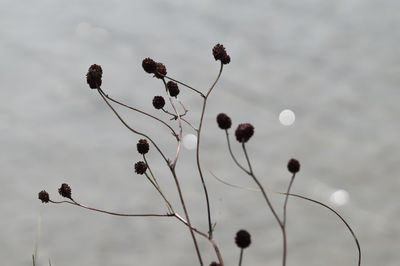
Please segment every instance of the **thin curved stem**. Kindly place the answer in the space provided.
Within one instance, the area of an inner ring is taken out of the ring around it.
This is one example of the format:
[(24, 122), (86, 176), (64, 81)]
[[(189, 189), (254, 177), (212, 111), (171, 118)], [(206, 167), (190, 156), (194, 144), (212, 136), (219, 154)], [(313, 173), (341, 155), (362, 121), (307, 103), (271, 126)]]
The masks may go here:
[(116, 100), (111, 97), (107, 94), (100, 88), (99, 87), (100, 92), (108, 99), (111, 101), (127, 108), (135, 111), (145, 115), (154, 119), (163, 124), (170, 129), (173, 135), (175, 136), (177, 135), (173, 128), (165, 122), (162, 120), (148, 113), (133, 107)]
[(91, 207), (86, 206), (75, 201), (71, 199), (73, 201), (56, 201), (50, 200), (48, 201), (55, 204), (59, 204), (66, 203), (80, 207), (86, 209), (98, 212), (116, 216), (131, 217), (167, 217), (174, 216), (174, 214), (173, 213), (161, 214), (154, 214), (150, 213), (142, 214), (129, 214), (119, 213), (103, 210)]
[(249, 157), (247, 153), (247, 151), (245, 147), (245, 143), (243, 141), (242, 146), (243, 150), (247, 161), (250, 173), (250, 175), (253, 179), (261, 191), (266, 202), (278, 223), (281, 229), (283, 240), (283, 249), (282, 262), (282, 266), (286, 266), (286, 253), (287, 255), (286, 244), (286, 232), (285, 227), (283, 223), (277, 214), (270, 201), (262, 185), (257, 178), (253, 172)]
[(288, 195), (294, 197), (300, 198), (317, 204), (322, 206), (328, 209), (341, 219), (342, 223), (343, 222), (350, 232), (356, 244), (358, 252), (358, 266), (362, 265), (361, 264), (361, 248), (358, 240), (354, 232), (346, 220), (336, 211), (332, 208), (325, 204), (319, 201), (300, 195), (296, 194), (288, 193), (276, 192), (276, 193), (284, 195)]
[(201, 132), (204, 116), (208, 97), (220, 78), (223, 68), (223, 64), (221, 63), (219, 72), (216, 79), (209, 89), (206, 95), (204, 96), (202, 110), (198, 128), (197, 133), (196, 156), (196, 162), (198, 170), (201, 180), (206, 200), (207, 210), (208, 223), (209, 231), (209, 236), (210, 240), (212, 238), (213, 230), (211, 218), (211, 215), (209, 199), (208, 193), (204, 178), (201, 167), (200, 160), (200, 150)]
[[(295, 197), (315, 203), (321, 206), (326, 208), (335, 214), (345, 225), (351, 234), (356, 244), (358, 252), (358, 264), (356, 265), (360, 266), (361, 264), (361, 248), (358, 240), (354, 232), (346, 220), (336, 211), (332, 208), (325, 204), (317, 200), (312, 199), (308, 197), (296, 194), (290, 193), (279, 192), (275, 191), (270, 191), (273, 193), (283, 195), (287, 195)], [(261, 192), (261, 190), (243, 187), (233, 184), (230, 183), (219, 178), (214, 175), (215, 178), (222, 183), (235, 188), (248, 190), (252, 191)]]
[(234, 154), (233, 153), (230, 142), (228, 130), (225, 130), (227, 142), (228, 147), (230, 154), (236, 165), (240, 168), (246, 173), (250, 175), (251, 174), (250, 171), (249, 171), (242, 166), (237, 160)]
[(162, 75), (166, 78), (173, 81), (186, 87), (192, 90), (197, 93), (201, 96), (204, 97), (204, 94), (198, 90), (182, 82), (177, 80), (165, 75)]
[(169, 161), (165, 156), (164, 154), (155, 142), (150, 137), (145, 134), (138, 131), (129, 126), (123, 119), (119, 114), (112, 106), (108, 101), (106, 97), (102, 93), (100, 88), (98, 88), (98, 92), (109, 107), (114, 113), (118, 118), (124, 125), (126, 127), (131, 131), (136, 134), (144, 137), (148, 139), (154, 146), (166, 162), (169, 163)]
[(152, 179), (157, 186), (159, 187), (159, 185), (153, 173), (147, 160), (145, 154), (143, 154), (143, 159), (147, 166), (147, 168), (149, 171), (152, 178)]

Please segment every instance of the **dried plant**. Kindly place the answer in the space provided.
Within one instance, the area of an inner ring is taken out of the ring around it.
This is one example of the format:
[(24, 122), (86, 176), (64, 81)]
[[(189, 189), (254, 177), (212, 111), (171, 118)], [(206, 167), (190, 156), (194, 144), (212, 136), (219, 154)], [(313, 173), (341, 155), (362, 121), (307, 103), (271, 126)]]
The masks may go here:
[[(111, 215), (130, 217), (170, 217), (178, 220), (187, 229), (191, 236), (199, 264), (204, 265), (202, 254), (197, 241), (197, 236), (206, 238), (214, 249), (218, 262), (205, 263), (206, 265), (221, 266), (225, 265), (221, 251), (213, 236), (214, 229), (210, 209), (211, 204), (204, 176), (200, 158), (200, 147), (203, 122), (207, 101), (221, 76), (224, 66), (230, 63), (231, 59), (223, 45), (217, 43), (212, 50), (213, 58), (220, 63), (220, 68), (215, 80), (206, 91), (199, 90), (167, 75), (167, 69), (165, 65), (150, 58), (145, 58), (142, 62), (143, 70), (161, 81), (165, 92), (165, 96), (155, 95), (152, 102), (154, 108), (163, 112), (168, 115), (170, 120), (175, 121), (175, 125), (171, 126), (164, 120), (145, 111), (126, 104), (113, 98), (101, 89), (103, 71), (100, 65), (93, 64), (89, 69), (86, 75), (86, 79), (90, 88), (97, 91), (100, 96), (124, 126), (133, 133), (140, 137), (136, 146), (138, 153), (142, 155), (143, 160), (134, 163), (134, 172), (140, 175), (144, 175), (164, 200), (167, 208), (166, 214), (149, 213), (137, 213), (131, 214), (114, 212), (95, 208), (81, 204), (73, 196), (69, 184), (62, 184), (58, 190), (59, 194), (67, 200), (54, 201), (44, 189), (37, 196), (43, 203), (64, 204), (69, 204), (90, 210)], [(358, 265), (361, 265), (361, 250), (358, 240), (350, 226), (340, 214), (324, 203), (301, 195), (290, 193), (296, 175), (300, 170), (300, 162), (293, 158), (288, 161), (287, 168), (292, 176), (285, 192), (268, 192), (261, 183), (253, 170), (252, 163), (247, 151), (246, 144), (252, 137), (254, 133), (254, 126), (249, 123), (243, 123), (238, 125), (235, 131), (235, 137), (241, 146), (246, 161), (244, 165), (238, 161), (232, 149), (229, 133), (232, 123), (231, 118), (223, 112), (215, 116), (219, 128), (225, 131), (227, 145), (230, 155), (236, 166), (253, 180), (257, 187), (254, 191), (260, 192), (266, 204), (266, 208), (274, 217), (282, 233), (282, 266), (286, 266), (287, 250), (287, 237), (286, 233), (287, 215), (287, 205), (290, 197), (296, 197), (314, 203), (331, 211), (343, 222), (350, 232), (357, 246), (358, 256)], [(207, 212), (206, 216), (208, 227), (207, 233), (195, 227), (187, 210), (187, 206), (177, 174), (176, 168), (180, 153), (182, 143), (183, 123), (189, 125), (191, 129), (195, 131), (197, 136), (196, 153), (196, 163), (198, 175), (201, 181)], [(167, 156), (155, 139), (129, 125), (113, 106), (115, 104), (130, 109), (158, 122), (160, 126), (165, 127), (172, 133), (176, 146), (175, 154), (171, 157)], [(160, 154), (174, 181), (184, 215), (179, 214), (164, 193), (155, 176), (146, 157), (147, 153), (152, 149), (151, 146)], [(180, 92), (179, 86), (188, 89), (197, 95), (202, 101), (202, 107), (198, 124), (194, 125), (187, 118), (188, 111), (185, 106), (177, 97)], [(239, 265), (242, 265), (243, 251), (251, 245), (251, 236), (246, 230), (240, 229), (234, 238), (235, 242), (240, 249)], [(269, 193), (277, 193), (284, 196), (284, 203), (282, 207), (283, 214), (281, 218), (277, 212), (277, 208), (273, 206), (269, 198)], [(215, 176), (220, 181), (231, 186), (236, 186), (221, 180)], [(167, 101), (172, 111), (165, 108)], [(182, 109), (181, 113), (178, 109)]]

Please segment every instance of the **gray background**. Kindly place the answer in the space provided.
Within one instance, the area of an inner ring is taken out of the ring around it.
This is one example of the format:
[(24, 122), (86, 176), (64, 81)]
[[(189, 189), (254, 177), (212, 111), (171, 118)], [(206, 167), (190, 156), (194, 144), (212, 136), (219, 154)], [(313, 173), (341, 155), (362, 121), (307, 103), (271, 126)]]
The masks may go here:
[[(400, 213), (398, 192), (399, 186), (399, 107), (400, 57), (398, 52), (400, 16), (400, 2), (392, 0), (210, 1), (77, 1), (22, 1), (0, 0), (0, 74), (1, 86), (0, 109), (0, 189), (0, 257), (2, 265), (30, 265), (36, 237), (38, 217), (42, 219), (39, 246), (39, 265), (46, 265), (50, 257), (54, 266), (71, 265), (196, 265), (197, 261), (188, 230), (173, 218), (119, 218), (87, 211), (68, 205), (41, 204), (37, 197), (39, 190), (46, 189), (54, 200), (59, 200), (57, 189), (63, 181), (69, 183), (76, 200), (92, 206), (122, 212), (165, 212), (164, 204), (144, 177), (133, 174), (133, 163), (141, 158), (134, 149), (138, 138), (124, 128), (105, 105), (97, 93), (86, 86), (85, 75), (89, 66), (94, 63), (104, 66), (103, 89), (112, 96), (164, 118), (150, 106), (152, 97), (162, 93), (161, 83), (141, 70), (141, 59), (149, 56), (166, 64), (168, 74), (205, 91), (217, 74), (219, 64), (212, 58), (211, 49), (218, 41), (225, 45), (232, 59), (209, 100), (201, 147), (202, 163), (212, 202), (212, 218), (217, 223), (215, 237), (227, 265), (236, 265), (239, 251), (232, 240), (237, 229), (246, 228), (252, 235), (253, 244), (245, 252), (244, 265), (281, 265), (281, 242), (279, 227), (258, 193), (225, 186), (210, 176), (209, 170), (229, 182), (243, 186), (254, 187), (250, 179), (236, 168), (228, 155), (224, 134), (216, 127), (215, 116), (222, 111), (231, 115), (234, 124), (252, 122), (256, 133), (247, 145), (254, 167), (262, 183), (272, 190), (284, 190), (290, 178), (285, 166), (290, 157), (298, 158), (302, 165), (292, 191), (310, 196), (329, 204), (331, 194), (338, 189), (346, 190), (350, 197), (347, 204), (336, 207), (354, 228), (363, 248), (363, 266), (399, 266)], [(343, 224), (331, 213), (307, 202), (291, 198), (288, 209), (289, 265), (356, 265), (357, 255), (355, 244)], [(194, 163), (194, 151), (182, 149), (178, 171), (193, 223), (202, 230), (207, 230), (204, 198)], [(171, 158), (176, 144), (165, 129), (137, 114), (120, 110), (129, 123), (155, 138)], [(153, 147), (148, 157), (165, 192), (175, 205), (180, 206), (173, 181)], [(187, 118), (194, 122), (198, 121), (201, 98), (182, 87), (180, 98), (190, 110)], [(296, 113), (296, 123), (285, 128), (278, 121), (279, 112), (288, 107)], [(206, 265), (216, 258), (207, 241), (198, 238)], [(273, 202), (281, 213), (282, 196), (271, 195)], [(233, 143), (239, 159), (243, 160), (239, 145)], [(193, 133), (186, 126), (185, 133)]]

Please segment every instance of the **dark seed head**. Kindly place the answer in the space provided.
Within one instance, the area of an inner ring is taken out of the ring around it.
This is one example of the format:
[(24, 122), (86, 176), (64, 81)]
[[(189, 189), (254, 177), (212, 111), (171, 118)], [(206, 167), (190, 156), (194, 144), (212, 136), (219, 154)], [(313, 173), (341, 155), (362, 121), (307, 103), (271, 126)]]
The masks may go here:
[(220, 266), (220, 264), (216, 262), (212, 262), (209, 266)]
[(102, 83), (102, 73), (103, 73), (102, 69), (100, 65), (92, 64), (94, 65), (91, 65), (86, 75), (87, 82), (92, 89), (96, 89), (100, 87)]
[(231, 126), (231, 120), (229, 116), (224, 113), (221, 113), (217, 115), (217, 121), (219, 128), (224, 129), (229, 129)]
[(213, 55), (216, 61), (217, 60), (221, 60), (225, 57), (228, 56), (226, 51), (223, 45), (222, 45), (218, 43), (218, 44), (215, 45), (212, 50)]
[(251, 243), (251, 237), (249, 233), (245, 230), (239, 230), (236, 235), (235, 239), (235, 243), (236, 243), (238, 247), (243, 248), (247, 248)]
[(44, 190), (42, 190), (42, 191), (38, 193), (38, 197), (42, 202), (43, 203), (48, 203), (50, 199), (49, 196), (49, 194)]
[(156, 69), (156, 63), (153, 59), (149, 58), (145, 58), (142, 62), (142, 66), (144, 70), (148, 73), (155, 73)]
[(165, 104), (165, 101), (163, 97), (161, 96), (155, 96), (153, 99), (153, 103), (152, 101), (154, 108), (159, 109), (163, 108)]
[(145, 162), (141, 161), (140, 161), (136, 163), (135, 162), (134, 168), (136, 173), (141, 175), (145, 173), (147, 169), (147, 164)]
[(65, 183), (64, 182), (58, 190), (59, 194), (64, 197), (72, 199), (71, 198), (71, 189), (69, 185)]
[(243, 124), (239, 124), (235, 132), (235, 135), (238, 142), (244, 143), (248, 141), (252, 136), (254, 133), (254, 127), (249, 123), (245, 123)]
[(167, 88), (171, 97), (175, 97), (179, 94), (180, 90), (179, 91), (178, 85), (177, 83), (172, 81), (168, 81), (167, 84)]
[(298, 160), (291, 158), (293, 159), (290, 159), (287, 165), (287, 167), (289, 171), (290, 172), (294, 174), (298, 172), (299, 172), (300, 168), (300, 164)]
[(156, 78), (162, 79), (167, 73), (167, 72), (166, 68), (164, 64), (158, 62), (157, 64), (156, 62), (156, 69), (154, 73)]
[(149, 150), (149, 145), (146, 139), (140, 139), (137, 144), (137, 149), (140, 154), (146, 154)]

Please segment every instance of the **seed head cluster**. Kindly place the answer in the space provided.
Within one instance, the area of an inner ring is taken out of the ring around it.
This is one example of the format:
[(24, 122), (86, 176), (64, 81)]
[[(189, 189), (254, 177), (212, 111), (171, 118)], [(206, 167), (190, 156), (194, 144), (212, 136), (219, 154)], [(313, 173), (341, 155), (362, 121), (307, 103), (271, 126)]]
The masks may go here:
[(239, 124), (235, 132), (235, 135), (238, 142), (244, 143), (246, 142), (251, 138), (254, 133), (254, 127), (249, 123), (242, 123), (244, 124)]
[(220, 60), (222, 64), (229, 64), (231, 60), (229, 55), (227, 53), (225, 47), (221, 44), (218, 43), (213, 47), (212, 52), (215, 59), (216, 60)]
[(290, 159), (287, 165), (288, 170), (293, 174), (297, 173), (298, 171), (299, 173), (300, 168), (300, 164), (298, 160), (291, 158), (293, 159)]
[(251, 243), (251, 235), (245, 230), (239, 230), (236, 235), (235, 239), (235, 243), (236, 243), (238, 247), (243, 248), (247, 248)]
[(42, 190), (42, 191), (38, 193), (38, 197), (42, 202), (43, 203), (48, 203), (50, 199), (49, 196), (49, 194), (44, 190)]
[(232, 123), (230, 117), (224, 113), (221, 113), (217, 115), (217, 121), (219, 128), (224, 129), (226, 129), (225, 130), (230, 128)]
[(144, 155), (145, 154), (149, 151), (149, 144), (146, 139), (140, 139), (137, 144), (137, 150), (139, 153)]
[(69, 185), (65, 183), (64, 182), (58, 190), (59, 194), (64, 197), (71, 199), (71, 189)]
[(145, 162), (141, 161), (137, 162), (136, 162), (134, 166), (135, 170), (136, 173), (141, 175), (145, 173), (147, 169), (147, 164)]
[(144, 58), (142, 62), (142, 66), (145, 71), (146, 72), (150, 74), (154, 74), (154, 76), (160, 79), (162, 79), (167, 73), (167, 71), (165, 65), (159, 62), (157, 62), (150, 58)]
[(96, 64), (94, 64), (90, 66), (86, 75), (87, 84), (88, 83), (90, 88), (95, 89), (99, 88), (101, 86), (102, 82), (102, 74), (103, 72), (101, 66)]
[(166, 85), (168, 90), (171, 97), (175, 97), (179, 94), (180, 90), (179, 91), (178, 84), (176, 82), (172, 81), (168, 81)]

